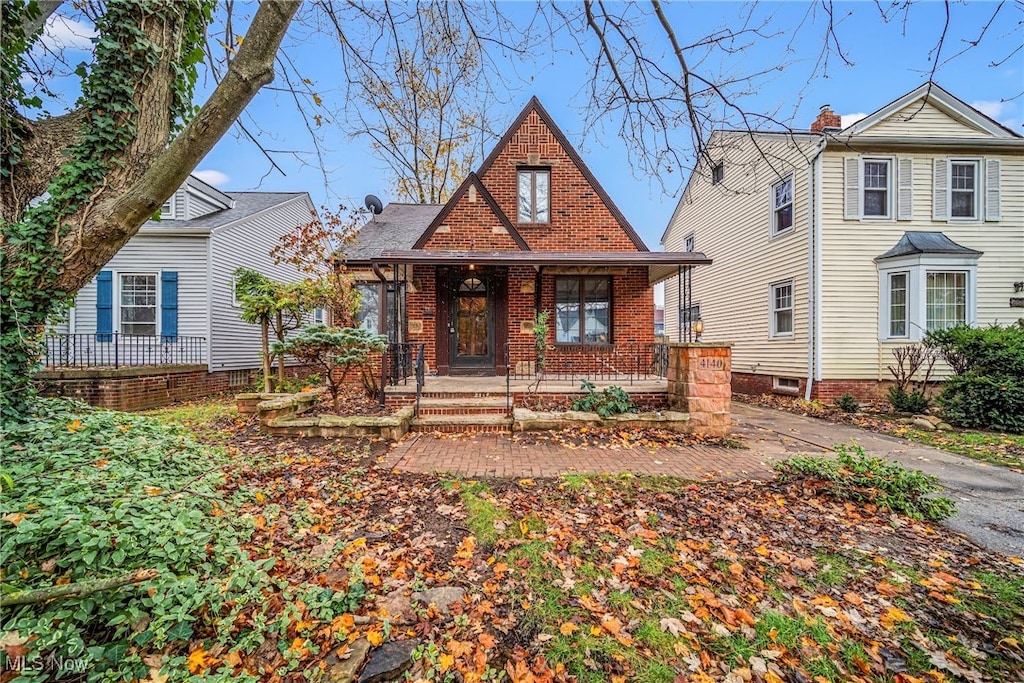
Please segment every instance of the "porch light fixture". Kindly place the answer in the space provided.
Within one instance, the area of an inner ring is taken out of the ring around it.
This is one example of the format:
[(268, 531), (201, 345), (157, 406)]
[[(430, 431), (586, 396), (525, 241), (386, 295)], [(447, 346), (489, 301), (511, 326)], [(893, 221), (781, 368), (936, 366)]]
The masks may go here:
[(470, 263), (468, 266), (468, 270), (470, 271), (474, 271), (475, 269), (475, 264)]
[(695, 342), (701, 342), (701, 337), (704, 330), (704, 325), (702, 320), (698, 319), (693, 326), (693, 330), (695, 334)]

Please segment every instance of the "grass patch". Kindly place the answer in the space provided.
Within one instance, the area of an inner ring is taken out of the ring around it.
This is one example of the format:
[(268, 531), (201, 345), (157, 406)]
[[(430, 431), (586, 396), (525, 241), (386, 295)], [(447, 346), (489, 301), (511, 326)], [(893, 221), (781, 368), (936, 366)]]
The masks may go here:
[(146, 411), (139, 413), (166, 423), (185, 426), (205, 438), (221, 441), (229, 438), (230, 434), (226, 429), (239, 417), (235, 401), (229, 398), (217, 398), (199, 401), (181, 403)]
[(852, 568), (842, 555), (822, 553), (815, 556), (820, 569), (816, 577), (818, 582), (826, 586), (840, 586), (844, 584), (851, 578)]
[(467, 490), (462, 492), (460, 496), (467, 513), (466, 523), (469, 529), (479, 542), (489, 546), (494, 544), (502, 534), (495, 526), (498, 521), (508, 521), (510, 517), (508, 511), (500, 507), (489, 499)]
[(941, 431), (931, 432), (910, 428), (901, 436), (914, 441), (986, 462), (1017, 469), (1024, 469), (1024, 435), (1017, 435), (994, 432), (962, 431), (945, 432)]

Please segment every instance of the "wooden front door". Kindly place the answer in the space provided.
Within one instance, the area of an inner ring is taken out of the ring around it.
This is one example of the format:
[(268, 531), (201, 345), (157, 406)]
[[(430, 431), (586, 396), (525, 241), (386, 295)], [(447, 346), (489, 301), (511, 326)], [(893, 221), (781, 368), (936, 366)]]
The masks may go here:
[(451, 303), (449, 309), (449, 356), (452, 369), (491, 371), (494, 363), (494, 319), (493, 290), (491, 277), (487, 274), (472, 271), (458, 270), (451, 284)]
[(465, 374), (488, 375), (504, 373), (504, 348), (507, 335), (507, 274), (503, 269), (453, 269), (447, 272), (439, 271), (437, 347), (438, 370), (440, 374)]

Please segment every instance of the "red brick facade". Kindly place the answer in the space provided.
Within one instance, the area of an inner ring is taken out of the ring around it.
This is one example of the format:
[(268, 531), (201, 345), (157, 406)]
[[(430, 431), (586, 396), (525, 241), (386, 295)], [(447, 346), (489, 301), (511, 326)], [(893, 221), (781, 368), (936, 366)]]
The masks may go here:
[[(812, 383), (811, 397), (815, 400), (831, 402), (848, 392), (860, 401), (878, 403), (886, 401), (889, 388), (894, 383), (890, 381), (883, 381), (840, 379), (830, 379)], [(747, 373), (732, 373), (732, 388), (735, 393), (750, 395), (771, 394), (804, 397), (806, 389), (806, 377), (799, 378), (799, 385), (797, 389), (780, 388), (775, 385), (775, 377), (771, 375)]]
[[(631, 252), (647, 250), (580, 159), (537, 102), (532, 101), (483, 165), (479, 175), (471, 174), (420, 239), (416, 248), (428, 251), (519, 252)], [(560, 276), (607, 276), (611, 278), (611, 345), (653, 345), (653, 292), (646, 267), (602, 267), (596, 253), (593, 266), (536, 268), (530, 265), (480, 266), (473, 271), (415, 264), (406, 297), (407, 340), (424, 344), (428, 369), (448, 375), (451, 363), (448, 345), (454, 318), (452, 289), (460, 279), (475, 275), (488, 282), (493, 366), (488, 371), (503, 374), (505, 345), (509, 345), (512, 363), (533, 361), (535, 344), (531, 325), (538, 310), (549, 312), (549, 368), (571, 365), (581, 371), (594, 371), (601, 346), (555, 343), (555, 280)], [(523, 168), (550, 172), (549, 223), (518, 223), (518, 171)]]
[[(35, 383), (41, 395), (49, 397), (67, 397), (76, 398), (98, 407), (124, 411), (136, 411), (154, 408), (181, 401), (192, 400), (230, 391), (247, 391), (251, 388), (258, 371), (254, 370), (208, 372), (205, 365), (184, 366), (156, 366), (114, 369), (43, 371), (36, 374)], [(307, 366), (286, 367), (286, 375), (291, 378), (304, 377), (311, 373)]]

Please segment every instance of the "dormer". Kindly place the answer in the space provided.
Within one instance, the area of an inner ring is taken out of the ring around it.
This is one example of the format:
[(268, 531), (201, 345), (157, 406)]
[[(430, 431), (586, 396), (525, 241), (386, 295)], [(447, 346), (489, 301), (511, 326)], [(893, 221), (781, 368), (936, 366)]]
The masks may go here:
[(193, 220), (223, 210), (233, 208), (235, 203), (231, 197), (194, 176), (189, 176), (185, 183), (165, 202), (161, 209), (160, 217), (162, 221), (173, 220), (178, 221)]

